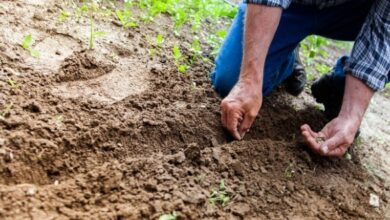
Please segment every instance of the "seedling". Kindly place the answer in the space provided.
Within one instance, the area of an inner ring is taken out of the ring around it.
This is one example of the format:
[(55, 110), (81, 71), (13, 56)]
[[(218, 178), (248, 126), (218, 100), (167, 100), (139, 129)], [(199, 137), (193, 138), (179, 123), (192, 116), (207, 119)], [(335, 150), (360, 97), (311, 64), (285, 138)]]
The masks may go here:
[(173, 51), (173, 55), (175, 62), (175, 64), (177, 68), (180, 73), (184, 73), (188, 68), (189, 67), (185, 64), (182, 64), (183, 57), (179, 47), (175, 44), (172, 51)]
[(288, 167), (286, 168), (284, 173), (285, 177), (290, 178), (292, 178), (294, 176), (295, 172), (294, 165), (293, 163), (289, 163)]
[(132, 18), (132, 14), (128, 7), (130, 6), (126, 5), (125, 4), (125, 8), (122, 10), (116, 10), (115, 13), (117, 17), (121, 23), (122, 26), (126, 28), (131, 27), (138, 27), (138, 23)]
[(352, 160), (352, 155), (348, 152), (347, 151), (344, 155), (344, 158), (347, 160)]
[(163, 44), (165, 40), (164, 41), (164, 36), (160, 34), (158, 34), (156, 38), (156, 43), (158, 47), (162, 47), (162, 43)]
[(5, 106), (4, 110), (0, 113), (0, 117), (4, 119), (6, 117), (9, 115), (13, 107), (13, 103), (12, 103), (5, 105)]
[(16, 90), (20, 89), (20, 87), (19, 83), (17, 83), (13, 80), (10, 78), (8, 78), (7, 83), (10, 87), (12, 89)]
[(317, 63), (315, 66), (316, 71), (321, 74), (323, 75), (331, 71), (331, 67), (329, 67), (329, 66), (325, 64), (321, 64)]
[(89, 49), (93, 49), (94, 47), (95, 38), (98, 37), (105, 36), (106, 34), (105, 32), (101, 31), (95, 31), (94, 26), (94, 14), (96, 10), (97, 10), (99, 6), (93, 1), (91, 0), (90, 17), (90, 30), (89, 45)]
[(226, 187), (223, 179), (220, 181), (219, 190), (213, 190), (211, 194), (210, 195), (209, 200), (208, 198), (209, 203), (213, 205), (217, 203), (221, 204), (222, 206), (226, 206), (229, 201), (230, 201), (230, 197), (229, 197), (227, 192), (226, 191)]
[(31, 34), (26, 35), (23, 39), (23, 40), (21, 44), (22, 47), (29, 52), (31, 56), (36, 57), (36, 58), (40, 56), (39, 51), (35, 50), (32, 48), (31, 47), (31, 46), (34, 42), (33, 38)]
[(60, 14), (58, 19), (59, 19), (60, 22), (64, 22), (67, 18), (71, 16), (71, 13), (70, 13), (66, 11), (61, 10)]
[(177, 215), (175, 211), (174, 211), (170, 214), (164, 214), (159, 217), (159, 220), (175, 220), (177, 219)]
[(190, 51), (193, 52), (192, 61), (195, 61), (197, 58), (202, 56), (202, 53), (200, 41), (198, 37), (195, 37), (191, 44), (191, 46)]

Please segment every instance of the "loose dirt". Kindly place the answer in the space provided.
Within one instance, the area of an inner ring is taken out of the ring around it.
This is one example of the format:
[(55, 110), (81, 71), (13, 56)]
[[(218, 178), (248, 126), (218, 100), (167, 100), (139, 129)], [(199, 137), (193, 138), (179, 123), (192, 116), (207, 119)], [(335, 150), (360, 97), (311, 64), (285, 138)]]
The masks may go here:
[[(303, 97), (306, 101), (300, 103), (279, 90), (264, 100), (263, 111), (243, 141), (233, 141), (220, 125), (219, 99), (212, 90), (208, 76), (213, 64), (198, 61), (184, 74), (178, 73), (170, 54), (170, 47), (174, 42), (173, 34), (167, 31), (171, 25), (165, 16), (161, 16), (158, 27), (154, 22), (137, 28), (124, 30), (109, 22), (97, 22), (96, 26), (110, 34), (106, 37), (98, 38), (94, 51), (87, 50), (88, 23), (72, 21), (59, 23), (57, 17), (62, 4), (55, 1), (32, 1), (1, 1), (0, 6), (0, 83), (0, 110), (9, 109), (0, 121), (0, 219), (156, 219), (164, 213), (175, 211), (181, 219), (384, 219), (389, 206), (389, 190), (388, 179), (373, 175), (364, 168), (362, 160), (365, 151), (359, 148), (352, 148), (352, 160), (325, 158), (312, 154), (302, 142), (299, 133), (299, 126), (306, 122), (318, 130), (325, 122), (323, 114), (309, 103), (313, 103), (306, 93)], [(209, 204), (208, 198), (213, 189), (217, 189), (223, 178), (231, 201), (225, 206)], [(167, 36), (167, 45), (154, 56), (149, 56), (147, 36), (155, 36), (157, 28)], [(26, 33), (31, 33), (36, 41), (33, 47), (41, 52), (41, 58), (32, 58), (19, 44)], [(369, 206), (370, 192), (380, 197), (379, 209)], [(181, 47), (189, 46), (189, 36), (181, 35)], [(7, 82), (10, 77), (18, 86), (10, 87)], [(388, 158), (381, 157), (388, 165)], [(388, 124), (383, 127), (388, 132)]]

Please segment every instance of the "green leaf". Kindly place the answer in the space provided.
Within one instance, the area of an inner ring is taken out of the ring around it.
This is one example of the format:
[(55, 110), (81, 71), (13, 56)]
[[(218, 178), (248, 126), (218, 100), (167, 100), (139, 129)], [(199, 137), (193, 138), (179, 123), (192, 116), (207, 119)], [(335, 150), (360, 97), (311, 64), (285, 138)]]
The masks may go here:
[(158, 47), (161, 47), (164, 42), (164, 36), (160, 34), (158, 34), (156, 38), (156, 42)]
[(40, 56), (40, 52), (36, 50), (32, 49), (29, 49), (30, 55), (36, 58), (39, 58)]
[(97, 31), (92, 34), (96, 37), (104, 36), (107, 34), (103, 31)]
[(28, 49), (29, 47), (33, 42), (32, 36), (33, 35), (29, 34), (25, 36), (22, 43), (22, 47), (25, 49)]
[(176, 62), (177, 62), (181, 59), (182, 55), (180, 50), (178, 46), (175, 44), (173, 48), (173, 55)]
[(225, 183), (223, 179), (220, 181), (220, 186), (219, 187), (221, 191), (222, 191), (226, 190)]
[(178, 66), (178, 71), (181, 73), (185, 73), (188, 68), (188, 66), (184, 64)]

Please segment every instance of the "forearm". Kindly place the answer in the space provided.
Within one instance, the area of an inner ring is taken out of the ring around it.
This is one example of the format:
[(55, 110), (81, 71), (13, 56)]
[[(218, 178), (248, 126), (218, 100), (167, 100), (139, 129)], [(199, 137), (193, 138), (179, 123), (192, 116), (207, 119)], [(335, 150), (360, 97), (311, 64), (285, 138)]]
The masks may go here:
[(343, 101), (341, 109), (339, 116), (346, 118), (353, 118), (356, 122), (360, 124), (367, 109), (371, 99), (374, 94), (374, 90), (373, 90), (360, 80), (353, 76), (349, 74), (347, 74)]
[(249, 4), (247, 9), (245, 21), (244, 44), (244, 52), (240, 76), (240, 80), (257, 83), (261, 92), (262, 91), (263, 73), (266, 57), (271, 43), (279, 23), (282, 11), (282, 8), (278, 7), (272, 7), (261, 5), (257, 5)]

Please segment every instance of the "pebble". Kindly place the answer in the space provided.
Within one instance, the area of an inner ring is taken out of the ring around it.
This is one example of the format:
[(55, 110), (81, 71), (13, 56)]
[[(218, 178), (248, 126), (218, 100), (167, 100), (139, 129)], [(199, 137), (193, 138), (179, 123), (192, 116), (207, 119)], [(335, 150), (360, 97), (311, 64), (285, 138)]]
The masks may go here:
[(8, 152), (10, 153), (6, 153), (4, 157), (5, 162), (9, 163), (12, 162), (13, 158), (14, 160), (14, 156), (12, 152)]
[(370, 193), (369, 204), (373, 207), (378, 208), (379, 206), (379, 196), (375, 195), (377, 194)]
[(35, 186), (30, 186), (32, 187), (27, 188), (26, 193), (27, 196), (34, 196), (36, 194), (37, 190)]
[(266, 174), (267, 172), (267, 171), (262, 165), (260, 168), (261, 173)]

